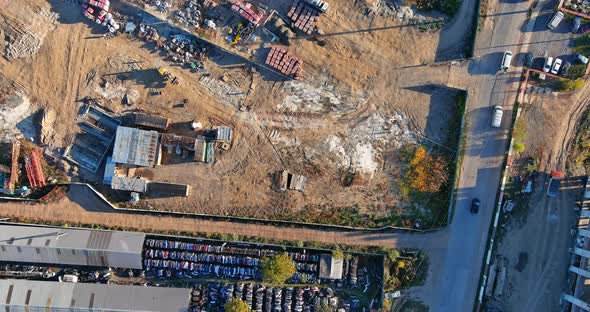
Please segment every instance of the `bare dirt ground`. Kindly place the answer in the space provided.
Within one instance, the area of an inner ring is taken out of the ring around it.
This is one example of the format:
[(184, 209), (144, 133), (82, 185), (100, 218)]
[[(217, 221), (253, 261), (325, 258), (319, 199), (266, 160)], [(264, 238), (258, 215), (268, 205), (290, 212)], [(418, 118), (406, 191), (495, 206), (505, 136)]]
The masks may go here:
[[(420, 32), (401, 21), (370, 12), (363, 1), (331, 1), (332, 8), (329, 14), (320, 18), (320, 26), (327, 34), (345, 31), (385, 27), (384, 30), (355, 32), (324, 37), (327, 46), (321, 47), (314, 40), (297, 39), (288, 49), (304, 61), (304, 79), (300, 81), (278, 81), (244, 67), (217, 65), (234, 62), (230, 57), (222, 55), (207, 63), (210, 75), (202, 76), (169, 64), (153, 51), (152, 47), (132, 37), (120, 36), (107, 40), (83, 18), (80, 7), (69, 1), (18, 0), (19, 5), (0, 1), (0, 19), (3, 33), (13, 36), (33, 36), (32, 48), (25, 49), (25, 57), (0, 59), (1, 73), (21, 85), (33, 104), (54, 116), (42, 127), (43, 143), (58, 148), (65, 148), (72, 140), (81, 99), (87, 97), (98, 98), (104, 108), (117, 114), (135, 110), (166, 116), (181, 125), (196, 119), (208, 127), (222, 124), (234, 127), (235, 135), (231, 150), (220, 154), (213, 165), (190, 163), (140, 170), (141, 174), (157, 180), (192, 184), (193, 193), (187, 198), (145, 199), (141, 207), (191, 212), (275, 218), (298, 215), (303, 211), (312, 215), (324, 211), (335, 213), (342, 207), (359, 207), (362, 213), (383, 217), (392, 214), (403, 214), (403, 201), (397, 184), (401, 168), (398, 152), (403, 145), (417, 143), (423, 136), (443, 144), (447, 139), (447, 125), (454, 113), (455, 91), (437, 86), (447, 84), (461, 86), (465, 80), (449, 66), (427, 66), (434, 60), (439, 33)], [(309, 177), (305, 193), (277, 193), (271, 189), (269, 174), (284, 168)], [(162, 86), (154, 67), (166, 65), (182, 82), (177, 86)], [(357, 178), (356, 185), (345, 187), (340, 181), (352, 172)], [(121, 106), (121, 99), (125, 94), (133, 101), (133, 106)], [(164, 95), (155, 97), (149, 94), (154, 90), (161, 90)], [(189, 100), (183, 108), (172, 108), (185, 99)], [(246, 112), (238, 111), (241, 106), (248, 107)], [(2, 48), (8, 43), (0, 39)]]
[(536, 169), (540, 171), (532, 194), (516, 200), (523, 203), (509, 214), (501, 231), (502, 239), (496, 250), (495, 262), (507, 268), (506, 283), (502, 296), (493, 298), (489, 304), (505, 311), (556, 311), (560, 310), (559, 295), (566, 286), (566, 276), (570, 258), (568, 251), (572, 243), (570, 232), (576, 221), (576, 201), (581, 198), (584, 181), (584, 175), (574, 175), (562, 181), (558, 197), (548, 197), (546, 193), (549, 180), (548, 174), (552, 169), (565, 172), (567, 159), (572, 141), (575, 137), (576, 127), (584, 111), (588, 106), (587, 96), (590, 88), (586, 88), (576, 94), (530, 94), (522, 106), (521, 119), (525, 122), (528, 134), (524, 141), (527, 151), (515, 157), (512, 175), (522, 175), (528, 158), (536, 159), (538, 165)]

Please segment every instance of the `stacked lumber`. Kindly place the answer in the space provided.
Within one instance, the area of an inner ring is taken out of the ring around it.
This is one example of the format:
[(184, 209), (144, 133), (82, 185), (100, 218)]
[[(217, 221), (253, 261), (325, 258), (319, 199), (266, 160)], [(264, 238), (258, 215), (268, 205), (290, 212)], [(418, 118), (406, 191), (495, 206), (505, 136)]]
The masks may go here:
[(295, 0), (290, 10), (286, 16), (291, 19), (294, 27), (308, 34), (312, 34), (312, 33), (316, 28), (316, 24), (319, 18), (320, 12), (317, 8), (302, 0)]
[(302, 75), (302, 63), (298, 58), (293, 56), (284, 49), (277, 47), (272, 47), (266, 59), (265, 63), (270, 66), (278, 70), (285, 75), (290, 76), (296, 79), (300, 79)]

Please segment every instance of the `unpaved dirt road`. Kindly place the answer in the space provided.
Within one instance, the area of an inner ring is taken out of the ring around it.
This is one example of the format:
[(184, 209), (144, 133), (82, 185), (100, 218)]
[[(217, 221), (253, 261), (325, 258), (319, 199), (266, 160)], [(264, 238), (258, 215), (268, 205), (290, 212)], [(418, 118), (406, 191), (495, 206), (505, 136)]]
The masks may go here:
[[(526, 216), (511, 218), (506, 227), (506, 231), (497, 250), (497, 258), (503, 259), (507, 269), (507, 277), (503, 296), (491, 302), (490, 306), (500, 307), (502, 311), (533, 311), (548, 312), (559, 311), (560, 294), (566, 285), (566, 274), (570, 258), (568, 250), (572, 244), (572, 238), (569, 232), (576, 222), (576, 201), (581, 195), (584, 180), (576, 177), (564, 179), (561, 185), (561, 189), (557, 197), (550, 197), (545, 194), (547, 189), (548, 177), (544, 175), (537, 183), (535, 191), (529, 201)], [(520, 253), (525, 253), (527, 259), (524, 268), (517, 268)]]

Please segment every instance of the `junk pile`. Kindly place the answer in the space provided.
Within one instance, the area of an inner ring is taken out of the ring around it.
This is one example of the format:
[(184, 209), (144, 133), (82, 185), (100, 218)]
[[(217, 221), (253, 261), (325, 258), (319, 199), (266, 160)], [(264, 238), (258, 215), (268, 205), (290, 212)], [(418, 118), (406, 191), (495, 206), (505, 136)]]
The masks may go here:
[(145, 24), (140, 24), (139, 28), (138, 37), (143, 39), (149, 42), (157, 41), (160, 37), (156, 28), (153, 27)]
[(100, 25), (107, 27), (110, 34), (115, 32), (121, 27), (113, 18), (112, 14), (109, 13), (110, 5), (110, 0), (90, 0), (83, 4), (84, 16)]
[(181, 63), (188, 66), (193, 69), (196, 69), (200, 71), (204, 71), (204, 63), (207, 53), (207, 47), (203, 45), (198, 45), (196, 42), (185, 36), (177, 35), (173, 36), (162, 45), (162, 48), (166, 51), (166, 55), (173, 61), (177, 63)]
[(318, 20), (321, 13), (327, 13), (329, 8), (329, 4), (323, 1), (319, 0), (295, 0), (290, 10), (286, 16), (291, 19), (293, 26), (294, 27), (308, 34), (312, 34), (316, 29), (316, 24)]
[(302, 63), (298, 58), (293, 56), (284, 49), (277, 47), (272, 47), (266, 59), (265, 64), (275, 68), (285, 75), (290, 76), (296, 79), (300, 79), (302, 75)]
[(175, 18), (177, 22), (183, 24), (187, 27), (201, 28), (204, 18), (203, 20), (202, 10), (203, 8), (201, 4), (196, 1), (191, 0), (185, 2), (184, 8), (175, 12)]

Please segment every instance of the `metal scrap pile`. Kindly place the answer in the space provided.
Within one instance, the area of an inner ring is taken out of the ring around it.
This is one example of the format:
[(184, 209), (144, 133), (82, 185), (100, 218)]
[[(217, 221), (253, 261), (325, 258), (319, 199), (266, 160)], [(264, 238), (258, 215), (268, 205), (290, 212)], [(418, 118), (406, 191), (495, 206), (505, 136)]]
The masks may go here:
[(157, 29), (151, 26), (144, 24), (140, 24), (138, 35), (138, 37), (142, 38), (149, 42), (156, 41), (160, 38)]
[(298, 58), (293, 56), (283, 49), (278, 47), (272, 47), (266, 59), (265, 63), (270, 66), (277, 69), (282, 73), (288, 76), (290, 76), (296, 79), (300, 79), (302, 75), (302, 63)]
[(175, 12), (175, 18), (177, 22), (183, 24), (187, 27), (192, 27), (199, 28), (202, 24), (203, 20), (202, 11), (201, 13), (202, 6), (196, 1), (191, 0), (186, 2), (184, 8)]
[(177, 35), (172, 37), (163, 44), (162, 47), (166, 52), (168, 57), (169, 57), (175, 62), (189, 65), (192, 69), (196, 69), (200, 71), (204, 71), (204, 66), (203, 62), (206, 58), (207, 52), (207, 46), (199, 45), (194, 41), (182, 35)]
[(319, 18), (320, 13), (326, 13), (329, 8), (329, 4), (323, 1), (317, 0), (295, 0), (290, 10), (287, 15), (288, 19), (289, 17), (293, 23), (293, 27), (294, 27), (308, 34), (312, 34), (312, 33), (316, 28), (316, 24)]

